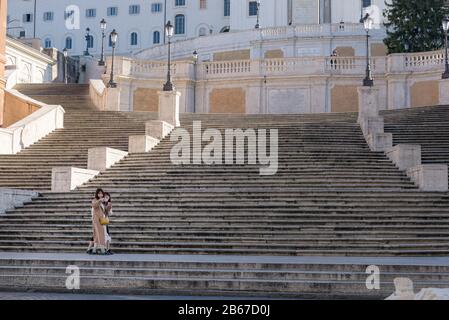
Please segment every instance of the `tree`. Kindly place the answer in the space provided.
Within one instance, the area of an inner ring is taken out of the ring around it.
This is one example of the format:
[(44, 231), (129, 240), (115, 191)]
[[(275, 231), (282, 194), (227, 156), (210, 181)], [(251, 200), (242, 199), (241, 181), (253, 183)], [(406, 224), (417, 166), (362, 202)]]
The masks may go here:
[(442, 28), (442, 20), (449, 12), (447, 7), (445, 7), (446, 0), (390, 0), (386, 2), (387, 8), (384, 12), (384, 17), (388, 20), (385, 24), (387, 31), (387, 36), (384, 42), (388, 48), (390, 53), (419, 52), (438, 50), (444, 45), (444, 34)]

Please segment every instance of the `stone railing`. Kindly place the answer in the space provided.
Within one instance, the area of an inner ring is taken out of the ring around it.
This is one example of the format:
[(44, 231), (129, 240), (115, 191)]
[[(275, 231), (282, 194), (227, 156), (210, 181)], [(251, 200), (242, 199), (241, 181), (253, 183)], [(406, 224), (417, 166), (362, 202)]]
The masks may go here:
[(6, 128), (0, 130), (0, 154), (15, 154), (25, 148), (33, 144), (53, 131), (59, 128), (63, 128), (64, 115), (65, 111), (60, 105), (48, 105), (30, 98), (14, 90), (8, 90), (8, 93), (12, 94), (19, 100), (39, 107), (39, 109), (21, 120)]
[[(250, 77), (279, 76), (283, 75), (292, 76), (331, 75), (343, 75), (364, 76), (366, 69), (366, 57), (311, 57), (288, 58), (262, 59), (202, 62), (197, 65), (198, 70), (195, 74), (193, 61), (176, 61), (172, 66), (172, 75), (178, 79), (191, 79), (202, 80), (241, 77)], [(374, 75), (384, 75), (389, 73), (440, 71), (444, 69), (444, 56), (442, 51), (431, 52), (414, 54), (396, 54), (371, 58), (371, 68)], [(121, 58), (122, 65), (117, 67), (117, 71), (122, 71), (121, 75), (147, 79), (165, 79), (167, 71), (167, 62), (157, 61), (133, 60), (129, 58)], [(276, 29), (270, 29), (273, 33)]]

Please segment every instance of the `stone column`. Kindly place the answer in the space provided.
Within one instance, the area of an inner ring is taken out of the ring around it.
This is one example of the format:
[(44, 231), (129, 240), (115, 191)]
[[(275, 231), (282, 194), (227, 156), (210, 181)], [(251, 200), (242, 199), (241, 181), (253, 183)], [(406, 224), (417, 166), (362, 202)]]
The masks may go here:
[(4, 69), (6, 61), (5, 54), (6, 29), (7, 5), (7, 0), (0, 0), (0, 127), (3, 123), (4, 103), (4, 90), (6, 82), (4, 75)]

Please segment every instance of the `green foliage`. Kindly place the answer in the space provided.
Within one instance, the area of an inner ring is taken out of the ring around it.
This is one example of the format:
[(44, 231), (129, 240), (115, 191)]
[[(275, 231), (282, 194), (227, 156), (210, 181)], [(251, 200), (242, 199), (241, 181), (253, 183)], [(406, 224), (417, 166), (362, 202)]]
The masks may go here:
[(389, 53), (420, 52), (436, 50), (440, 49), (444, 44), (444, 33), (442, 27), (442, 20), (448, 13), (448, 9), (444, 5), (446, 0), (389, 0), (390, 3), (386, 2), (387, 8), (383, 15), (388, 21), (385, 25), (387, 29), (387, 36), (384, 41), (389, 50)]

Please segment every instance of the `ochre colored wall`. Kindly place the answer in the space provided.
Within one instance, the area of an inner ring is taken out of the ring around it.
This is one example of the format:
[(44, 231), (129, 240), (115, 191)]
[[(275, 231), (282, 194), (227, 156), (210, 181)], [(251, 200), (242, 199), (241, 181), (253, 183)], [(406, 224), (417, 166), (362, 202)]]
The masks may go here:
[(241, 88), (226, 88), (222, 89), (213, 89), (210, 95), (210, 113), (237, 113), (246, 114), (246, 96), (245, 91)]
[(5, 53), (6, 29), (7, 2), (7, 0), (0, 0), (0, 128), (3, 124), (4, 120), (3, 121), (4, 107), (4, 89), (5, 85), (4, 72), (4, 67), (6, 62)]
[(337, 51), (337, 55), (339, 56), (346, 57), (355, 56), (355, 49), (352, 47), (337, 47), (335, 50)]
[(414, 83), (411, 89), (411, 107), (417, 107), (439, 105), (439, 82), (435, 80), (429, 81), (423, 81)]
[(133, 102), (133, 111), (137, 111), (158, 112), (159, 109), (158, 104), (159, 106), (158, 89), (143, 88), (139, 88), (134, 91)]
[(386, 56), (388, 52), (388, 51), (387, 47), (384, 44), (380, 43), (375, 43), (371, 44), (371, 55), (374, 56)]
[(284, 58), (284, 53), (281, 49), (277, 49), (275, 50), (269, 50), (265, 52), (264, 56), (266, 59), (283, 58)]
[(15, 123), (16, 122), (21, 120), (39, 109), (39, 107), (28, 103), (21, 100), (17, 98), (11, 94), (5, 91), (5, 100), (3, 118), (4, 116), (4, 122), (2, 126), (5, 128)]
[(213, 57), (214, 61), (222, 61), (241, 60), (245, 60), (250, 59), (250, 50), (248, 49), (246, 50), (229, 51), (221, 52), (216, 52)]
[(345, 85), (335, 85), (331, 90), (331, 98), (332, 112), (349, 112), (358, 111), (358, 97), (357, 86)]

